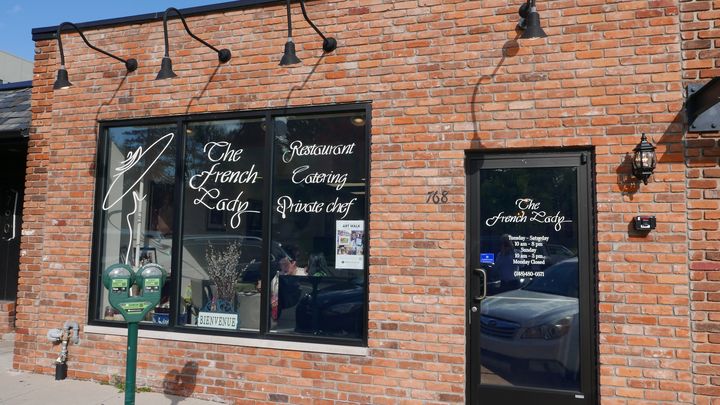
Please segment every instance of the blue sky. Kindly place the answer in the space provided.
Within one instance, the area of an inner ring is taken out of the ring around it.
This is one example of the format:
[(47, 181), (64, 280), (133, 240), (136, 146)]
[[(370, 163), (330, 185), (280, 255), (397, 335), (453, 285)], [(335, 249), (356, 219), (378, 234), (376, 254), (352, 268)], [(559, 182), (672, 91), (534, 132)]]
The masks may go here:
[(31, 35), (32, 28), (55, 26), (65, 21), (77, 23), (163, 11), (168, 7), (185, 8), (226, 2), (226, 0), (94, 0), (0, 0), (0, 50), (31, 61), (34, 57), (34, 45)]

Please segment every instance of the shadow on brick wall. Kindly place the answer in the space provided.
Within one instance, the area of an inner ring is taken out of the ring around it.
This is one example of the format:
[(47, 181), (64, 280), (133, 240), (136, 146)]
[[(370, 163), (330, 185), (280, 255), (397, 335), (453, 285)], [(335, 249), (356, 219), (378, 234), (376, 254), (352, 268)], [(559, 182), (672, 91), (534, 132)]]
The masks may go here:
[(508, 41), (503, 45), (501, 58), (491, 74), (481, 76), (474, 86), (471, 103), (471, 109), (473, 128), (473, 137), (471, 140), (473, 150), (474, 149), (482, 147), (480, 135), (478, 131), (478, 125), (477, 108), (478, 104), (483, 103), (479, 99), (481, 86), (491, 83), (494, 79), (498, 71), (503, 65), (507, 57), (508, 58), (513, 57), (519, 52), (519, 45), (517, 41), (520, 35), (520, 34), (516, 32), (516, 37)]
[(170, 370), (165, 376), (163, 382), (163, 393), (169, 397), (172, 405), (176, 405), (182, 400), (175, 397), (176, 396), (189, 397), (195, 389), (198, 371), (198, 363), (194, 361), (188, 361), (181, 370)]
[(190, 110), (194, 102), (197, 106), (205, 93), (207, 92), (208, 88), (213, 81), (219, 70), (223, 66), (218, 64), (215, 67), (204, 86), (196, 96), (191, 97), (189, 101), (185, 110), (186, 115), (190, 113)]
[(324, 52), (317, 60), (313, 66), (311, 70), (307, 75), (300, 86), (293, 86), (289, 92), (285, 100), (285, 107), (289, 107), (290, 101), (294, 92), (303, 89), (309, 80), (314, 74), (317, 68), (325, 57), (326, 55)]

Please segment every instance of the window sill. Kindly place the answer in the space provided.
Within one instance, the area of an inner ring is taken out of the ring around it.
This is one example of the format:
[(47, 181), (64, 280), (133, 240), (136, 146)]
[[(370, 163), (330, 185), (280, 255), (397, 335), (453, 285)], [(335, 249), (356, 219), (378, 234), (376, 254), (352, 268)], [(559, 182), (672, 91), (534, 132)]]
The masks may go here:
[[(143, 338), (187, 342), (217, 344), (235, 346), (263, 348), (299, 351), (332, 354), (343, 354), (357, 356), (367, 356), (370, 349), (362, 347), (283, 341), (222, 336), (214, 335), (207, 335), (147, 330), (139, 330), (138, 337)], [(127, 328), (85, 325), (84, 332), (91, 334), (122, 336), (127, 336)]]

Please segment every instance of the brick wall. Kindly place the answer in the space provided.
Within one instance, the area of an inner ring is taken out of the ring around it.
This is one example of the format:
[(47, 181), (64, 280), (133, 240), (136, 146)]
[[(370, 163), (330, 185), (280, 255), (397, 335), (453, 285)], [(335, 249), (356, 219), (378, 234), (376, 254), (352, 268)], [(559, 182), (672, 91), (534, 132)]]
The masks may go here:
[(2, 335), (9, 333), (14, 332), (15, 314), (16, 314), (15, 307), (15, 302), (9, 301), (0, 301), (0, 339), (2, 339)]
[[(687, 148), (686, 155), (688, 184), (687, 195), (689, 239), (689, 254), (691, 279), (693, 366), (696, 400), (698, 405), (711, 404), (720, 396), (720, 358), (717, 354), (720, 349), (720, 329), (717, 325), (720, 317), (720, 230), (718, 226), (720, 215), (720, 146), (717, 133), (688, 133), (686, 139)], [(720, 3), (703, 0), (699, 1), (680, 1), (683, 66), (684, 83), (704, 83), (714, 77), (720, 76)]]
[[(90, 51), (74, 33), (62, 36), (72, 89), (52, 92), (58, 57), (55, 41), (38, 41), (32, 102), (33, 110), (19, 290), (15, 367), (49, 374), (57, 350), (44, 342), (45, 332), (67, 320), (86, 320), (90, 262), (97, 121), (128, 118), (364, 101), (373, 101), (371, 181), (369, 357), (357, 357), (143, 339), (139, 355), (138, 383), (161, 389), (169, 370), (179, 370), (189, 358), (199, 363), (193, 394), (205, 398), (235, 397), (241, 403), (463, 403), (465, 399), (465, 149), (585, 146), (595, 147), (599, 316), (600, 397), (603, 404), (693, 403), (692, 347), (690, 339), (688, 247), (687, 196), (683, 139), (680, 11), (675, 1), (546, 1), (538, 4), (548, 39), (519, 40), (514, 30), (519, 2), (439, 0), (398, 1), (328, 1), (307, 4), (316, 24), (339, 40), (339, 50), (322, 58), (319, 40), (294, 8), (294, 37), (303, 66), (283, 68), (277, 66), (285, 39), (285, 10), (277, 5), (190, 18), (188, 22), (196, 35), (233, 50), (231, 63), (217, 67), (215, 54), (183, 34), (179, 20), (170, 21), (172, 57), (177, 78), (170, 83), (154, 81), (163, 52), (162, 22), (135, 24), (86, 32), (87, 39), (110, 52), (139, 59), (140, 69), (126, 76), (122, 65)], [(84, 334), (81, 346), (71, 347), (70, 377), (106, 381), (123, 374), (124, 338)], [(629, 158), (643, 131), (658, 148), (659, 166), (646, 187), (630, 177)], [(631, 217), (640, 213), (657, 214), (658, 228), (646, 236), (629, 232)], [(426, 192), (439, 187), (449, 190), (450, 204), (425, 205)]]

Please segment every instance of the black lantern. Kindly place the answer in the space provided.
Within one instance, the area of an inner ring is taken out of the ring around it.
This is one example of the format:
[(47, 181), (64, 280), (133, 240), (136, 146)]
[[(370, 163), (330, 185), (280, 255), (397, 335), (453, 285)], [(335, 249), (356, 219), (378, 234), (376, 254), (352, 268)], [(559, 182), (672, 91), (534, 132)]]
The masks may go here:
[(62, 22), (57, 28), (56, 37), (58, 42), (61, 64), (57, 74), (57, 78), (53, 86), (53, 90), (59, 90), (68, 88), (73, 85), (69, 80), (68, 73), (65, 64), (65, 57), (62, 42), (61, 33), (64, 27), (68, 26), (72, 28), (76, 31), (87, 46), (96, 51), (124, 63), (128, 73), (136, 70), (138, 66), (137, 60), (133, 58), (128, 59), (124, 59), (92, 45), (85, 36), (78, 26), (70, 22)]
[(632, 162), (632, 167), (633, 173), (638, 179), (643, 181), (644, 184), (647, 184), (647, 180), (653, 172), (656, 166), (656, 159), (655, 148), (652, 144), (648, 142), (645, 133), (643, 133), (640, 143), (634, 148), (634, 154)]
[(172, 68), (172, 61), (169, 55), (169, 46), (167, 22), (169, 14), (172, 12), (179, 16), (186, 31), (191, 37), (217, 53), (219, 63), (227, 63), (231, 58), (231, 52), (227, 49), (219, 49), (193, 34), (190, 30), (185, 20), (185, 18), (178, 9), (171, 7), (164, 12), (163, 19), (164, 38), (165, 46), (165, 53), (161, 62), (161, 68), (155, 80), (160, 80), (177, 77)]
[[(286, 66), (300, 63), (302, 61), (296, 56), (295, 44), (292, 38), (292, 25), (290, 4), (290, 0), (286, 0), (286, 4), (288, 24), (288, 36), (286, 41), (283, 55), (280, 62), (280, 66)], [(329, 53), (334, 51), (337, 47), (337, 42), (334, 38), (325, 36), (309, 18), (306, 10), (304, 0), (300, 0), (300, 3), (303, 15), (305, 19), (309, 24), (323, 40), (322, 48), (324, 53)]]
[(517, 28), (524, 31), (520, 37), (521, 39), (542, 38), (548, 37), (542, 28), (540, 24), (540, 17), (536, 7), (535, 0), (527, 0), (527, 2), (522, 5), (519, 10), (520, 19), (518, 23)]

